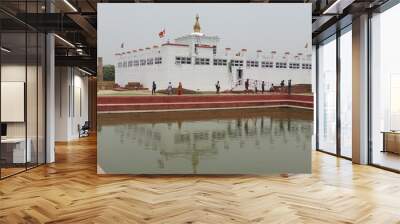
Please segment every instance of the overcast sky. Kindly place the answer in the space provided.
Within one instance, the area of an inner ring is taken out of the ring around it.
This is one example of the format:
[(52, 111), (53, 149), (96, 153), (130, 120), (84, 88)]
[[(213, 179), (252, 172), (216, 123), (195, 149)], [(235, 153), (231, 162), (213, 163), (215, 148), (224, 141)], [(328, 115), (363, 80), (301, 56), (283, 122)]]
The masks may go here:
[[(220, 39), (219, 50), (229, 46), (234, 51), (238, 51), (243, 48), (247, 48), (249, 52), (254, 52), (259, 49), (268, 52), (275, 50), (280, 54), (288, 51), (292, 54), (311, 52), (311, 4), (270, 4), (266, 3), (234, 4), (204, 4), (188, 3), (184, 4), (128, 3), (98, 3), (98, 56), (103, 58), (103, 64), (115, 64), (114, 54), (118, 52), (148, 47), (171, 41), (178, 37), (192, 33), (196, 14), (200, 17), (201, 32), (210, 36), (218, 36)], [(166, 34), (165, 38), (159, 38), (158, 33), (165, 28)], [(121, 43), (124, 43), (124, 49), (121, 49)], [(308, 42), (308, 49), (304, 48)]]

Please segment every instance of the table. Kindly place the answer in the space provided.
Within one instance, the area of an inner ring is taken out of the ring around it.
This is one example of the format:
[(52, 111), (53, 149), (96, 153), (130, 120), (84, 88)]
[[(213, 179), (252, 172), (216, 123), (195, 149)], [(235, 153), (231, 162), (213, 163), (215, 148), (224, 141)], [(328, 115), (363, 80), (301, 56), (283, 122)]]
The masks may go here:
[(22, 163), (31, 162), (31, 143), (32, 143), (30, 138), (27, 139), (27, 146), (25, 151), (25, 138), (6, 138), (1, 140), (2, 149), (1, 156), (6, 159), (6, 162), (17, 164)]
[(380, 133), (384, 134), (383, 135), (383, 148), (382, 152), (389, 152), (393, 153), (400, 154), (400, 131), (384, 131)]

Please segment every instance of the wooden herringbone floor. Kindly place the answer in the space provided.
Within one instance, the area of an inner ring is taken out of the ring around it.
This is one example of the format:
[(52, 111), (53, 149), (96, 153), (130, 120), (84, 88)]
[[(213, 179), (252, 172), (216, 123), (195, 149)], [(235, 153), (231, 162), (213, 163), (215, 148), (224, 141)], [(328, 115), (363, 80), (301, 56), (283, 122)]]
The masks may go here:
[(367, 166), (353, 165), (348, 161), (317, 152), (313, 153), (313, 175), (272, 176), (96, 176), (96, 139), (91, 137), (80, 141), (57, 145), (57, 163), (40, 167), (22, 174), (0, 181), (0, 223), (158, 223), (293, 223), (400, 223), (400, 175)]

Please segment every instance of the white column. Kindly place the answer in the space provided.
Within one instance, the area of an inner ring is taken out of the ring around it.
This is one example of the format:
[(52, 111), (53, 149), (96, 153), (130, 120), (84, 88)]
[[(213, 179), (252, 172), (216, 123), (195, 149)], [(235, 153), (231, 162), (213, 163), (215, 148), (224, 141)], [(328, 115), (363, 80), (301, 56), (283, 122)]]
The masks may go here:
[(46, 126), (46, 163), (51, 163), (55, 161), (55, 146), (54, 142), (55, 126), (55, 43), (53, 34), (47, 34), (46, 39), (46, 43), (47, 47), (46, 56), (47, 65), (46, 70)]
[(354, 163), (361, 164), (367, 164), (368, 160), (368, 86), (368, 15), (361, 15), (361, 16), (353, 20), (352, 29), (352, 78), (352, 93), (353, 97), (352, 104), (352, 159)]

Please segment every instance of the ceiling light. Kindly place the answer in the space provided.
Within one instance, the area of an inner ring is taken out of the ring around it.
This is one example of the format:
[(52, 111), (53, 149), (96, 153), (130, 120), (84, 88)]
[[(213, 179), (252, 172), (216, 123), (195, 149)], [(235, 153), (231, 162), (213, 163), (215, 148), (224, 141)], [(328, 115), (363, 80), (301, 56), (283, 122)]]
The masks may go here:
[(2, 47), (1, 46), (1, 51), (3, 51), (7, 53), (10, 53), (12, 51), (6, 48)]
[(74, 12), (78, 12), (78, 11), (68, 0), (64, 0), (64, 3), (68, 5)]
[(324, 10), (323, 14), (342, 14), (344, 9), (353, 3), (356, 0), (337, 0), (332, 4), (325, 10)]
[(74, 45), (70, 42), (60, 36), (56, 34), (53, 35), (62, 41), (66, 44), (73, 48), (75, 48), (75, 45)]
[(78, 67), (78, 71), (79, 70), (84, 73), (90, 76), (94, 75), (93, 74), (89, 72)]

